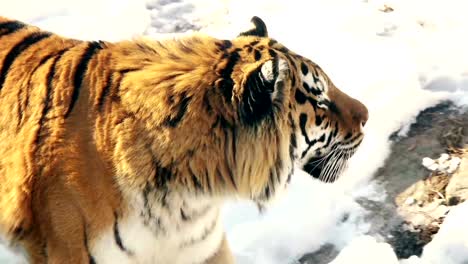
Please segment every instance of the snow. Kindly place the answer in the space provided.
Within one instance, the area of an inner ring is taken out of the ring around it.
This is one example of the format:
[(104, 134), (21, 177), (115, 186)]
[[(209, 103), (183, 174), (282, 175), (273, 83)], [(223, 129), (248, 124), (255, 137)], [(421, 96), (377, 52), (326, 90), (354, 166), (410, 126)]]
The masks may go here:
[(352, 241), (348, 246), (343, 249), (340, 253), (330, 264), (337, 264), (360, 263), (369, 263), (392, 264), (397, 264), (398, 261), (390, 245), (382, 242), (377, 242), (377, 240), (370, 236), (360, 236)]
[[(291, 263), (303, 254), (318, 249), (327, 242), (342, 250), (333, 263), (399, 263), (389, 245), (367, 234), (370, 228), (366, 218), (367, 211), (356, 203), (355, 198), (364, 196), (368, 199), (383, 200), (386, 195), (370, 179), (377, 168), (383, 164), (390, 151), (389, 135), (395, 131), (404, 136), (419, 111), (449, 97), (461, 105), (468, 105), (468, 47), (466, 10), (468, 6), (465, 0), (315, 0), (311, 1), (291, 0), (222, 0), (218, 1), (200, 0), (78, 0), (71, 1), (53, 0), (0, 0), (0, 15), (18, 19), (67, 36), (84, 39), (120, 40), (143, 34), (155, 37), (173, 36), (172, 31), (202, 31), (220, 38), (233, 38), (254, 14), (264, 19), (272, 36), (293, 50), (318, 62), (339, 88), (368, 105), (370, 117), (366, 127), (366, 137), (345, 175), (335, 185), (326, 185), (312, 179), (300, 170), (296, 172), (286, 195), (260, 216), (253, 204), (246, 202), (231, 202), (224, 208), (223, 215), (228, 239), (238, 262), (242, 264), (276, 264)], [(466, 202), (452, 210), (434, 240), (426, 246), (422, 258), (415, 257), (399, 262), (409, 264), (433, 264), (438, 263), (459, 264), (468, 263), (468, 230), (462, 219), (467, 219), (468, 207)], [(0, 263), (16, 263), (10, 252), (0, 253)], [(382, 12), (384, 5), (391, 7), (393, 12)]]
[(319, 249), (323, 244), (328, 243), (341, 247), (356, 234), (363, 234), (369, 230), (369, 224), (364, 222), (364, 212), (354, 200), (352, 195), (330, 185), (322, 185), (310, 180), (310, 176), (299, 170), (293, 178), (289, 195), (281, 199), (263, 215), (259, 217), (254, 204), (249, 206), (239, 203), (231, 203), (225, 209), (225, 223), (227, 227), (230, 244), (237, 256), (239, 263), (256, 263), (260, 264), (287, 263), (293, 259), (298, 258), (306, 252)]
[(468, 202), (465, 202), (450, 211), (439, 231), (434, 238), (424, 249), (421, 259), (429, 264), (443, 263), (446, 264), (468, 264), (468, 226), (466, 222), (468, 218)]
[(468, 219), (468, 201), (458, 205), (449, 212), (439, 231), (430, 243), (426, 245), (420, 258), (413, 256), (408, 259), (398, 261), (391, 248), (387, 243), (378, 242), (375, 238), (368, 236), (360, 236), (355, 239), (346, 247), (345, 247), (331, 264), (364, 263), (397, 264), (468, 264), (468, 227), (465, 220)]
[(0, 0), (0, 15), (16, 19), (33, 24), (47, 30), (69, 37), (89, 40), (100, 39), (104, 39), (113, 41), (130, 38), (134, 36), (143, 34), (149, 26), (150, 21), (149, 10), (146, 9), (145, 0), (73, 0), (69, 1), (57, 0), (43, 0), (39, 1), (31, 0)]

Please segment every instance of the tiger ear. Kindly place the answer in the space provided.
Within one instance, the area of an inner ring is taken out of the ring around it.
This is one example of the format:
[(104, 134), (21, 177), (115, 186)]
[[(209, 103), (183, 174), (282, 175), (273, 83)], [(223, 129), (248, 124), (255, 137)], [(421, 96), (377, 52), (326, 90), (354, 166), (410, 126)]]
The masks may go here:
[(268, 37), (268, 33), (266, 25), (263, 20), (256, 16), (255, 16), (251, 18), (251, 28), (248, 30), (240, 33), (239, 36), (251, 36), (264, 37)]
[(286, 78), (289, 78), (289, 66), (285, 60), (276, 58), (265, 62), (258, 67), (249, 74), (246, 79), (241, 97), (240, 106), (240, 116), (244, 123), (248, 125), (254, 125), (265, 119), (265, 118), (272, 117), (276, 110), (281, 110), (285, 99), (285, 84)]

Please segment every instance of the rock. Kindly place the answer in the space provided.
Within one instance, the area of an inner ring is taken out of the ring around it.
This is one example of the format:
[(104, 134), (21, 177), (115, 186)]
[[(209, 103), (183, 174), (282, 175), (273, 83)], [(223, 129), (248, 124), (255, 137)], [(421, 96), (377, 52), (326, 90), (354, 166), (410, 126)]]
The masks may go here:
[(397, 226), (391, 233), (391, 238), (387, 239), (387, 241), (394, 249), (395, 253), (399, 259), (402, 258), (407, 258), (414, 255), (421, 256), (424, 247), (431, 239), (423, 238), (421, 236), (421, 232), (409, 230), (401, 226)]
[[(405, 209), (410, 209), (408, 204), (406, 203), (407, 199), (411, 197), (417, 201), (419, 206), (423, 206), (426, 204), (430, 204), (433, 200), (440, 199), (444, 199), (445, 189), (449, 181), (449, 176), (442, 174), (437, 174), (418, 181), (411, 185), (405, 190), (396, 196), (395, 201), (398, 207)], [(415, 210), (420, 210), (420, 208), (416, 208)]]

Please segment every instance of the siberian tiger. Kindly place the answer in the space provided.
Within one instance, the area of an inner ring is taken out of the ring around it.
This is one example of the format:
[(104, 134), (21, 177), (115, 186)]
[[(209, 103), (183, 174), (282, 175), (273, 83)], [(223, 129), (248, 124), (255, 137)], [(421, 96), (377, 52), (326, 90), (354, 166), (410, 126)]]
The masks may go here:
[(162, 41), (140, 39), (113, 43), (102, 41), (83, 41), (65, 38), (7, 18), (0, 19), (0, 231), (12, 247), (21, 248), (30, 263), (157, 263), (161, 264), (210, 263), (234, 263), (219, 217), (220, 209), (226, 199), (239, 198), (251, 199), (262, 207), (286, 188), (296, 166), (325, 182), (333, 182), (363, 139), (362, 129), (368, 117), (367, 109), (362, 103), (339, 90), (317, 64), (295, 53), (268, 36), (266, 25), (259, 17), (253, 17), (253, 27), (231, 40), (222, 40), (200, 34)]

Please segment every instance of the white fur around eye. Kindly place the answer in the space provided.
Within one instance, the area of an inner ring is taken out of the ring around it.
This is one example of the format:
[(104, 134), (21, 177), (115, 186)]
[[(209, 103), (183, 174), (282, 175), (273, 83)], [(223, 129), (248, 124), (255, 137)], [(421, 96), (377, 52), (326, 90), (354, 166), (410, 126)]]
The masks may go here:
[(269, 82), (273, 81), (275, 77), (274, 76), (273, 67), (273, 63), (271, 60), (264, 63), (261, 68), (261, 72), (265, 80), (269, 81)]

